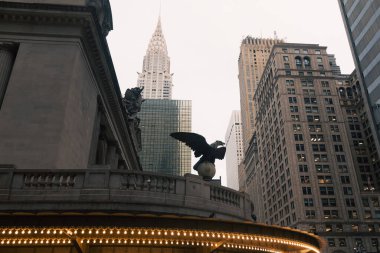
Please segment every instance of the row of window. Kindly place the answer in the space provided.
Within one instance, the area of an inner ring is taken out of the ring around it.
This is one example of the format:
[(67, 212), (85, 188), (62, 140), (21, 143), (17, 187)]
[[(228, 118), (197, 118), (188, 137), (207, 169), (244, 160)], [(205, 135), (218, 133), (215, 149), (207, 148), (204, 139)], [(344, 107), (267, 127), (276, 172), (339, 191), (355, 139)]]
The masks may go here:
[(301, 53), (305, 54), (312, 53), (319, 55), (321, 55), (321, 50), (317, 49), (311, 50), (312, 49), (307, 49), (305, 48), (301, 50), (299, 49), (295, 49), (291, 50), (290, 48), (290, 50), (287, 48), (282, 48), (282, 50), (284, 53), (293, 52), (296, 54), (300, 54)]
[[(333, 187), (323, 186), (324, 187), (319, 187), (320, 196), (321, 195), (334, 195), (335, 193), (334, 189)], [(346, 195), (353, 195), (353, 192), (352, 187), (343, 186), (343, 194)], [(302, 187), (302, 191), (303, 195), (312, 195), (312, 188), (307, 186), (306, 187)]]
[[(318, 104), (317, 98), (315, 97), (304, 97), (304, 104)], [(288, 97), (288, 100), (289, 104), (296, 104), (298, 103), (297, 98), (298, 97)], [(332, 98), (324, 98), (324, 104), (329, 105), (333, 105), (334, 103)]]

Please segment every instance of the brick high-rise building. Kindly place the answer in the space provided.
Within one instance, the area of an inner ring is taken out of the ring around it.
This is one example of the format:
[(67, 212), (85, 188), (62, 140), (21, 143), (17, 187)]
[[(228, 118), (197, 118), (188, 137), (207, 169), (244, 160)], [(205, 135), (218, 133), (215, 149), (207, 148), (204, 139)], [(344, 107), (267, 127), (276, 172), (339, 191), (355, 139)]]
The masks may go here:
[(353, 76), (338, 76), (333, 74), (326, 48), (311, 44), (276, 44), (273, 48), (265, 68), (254, 98), (256, 110), (255, 124), (257, 144), (249, 148), (245, 158), (246, 168), (246, 188), (252, 196), (255, 207), (255, 213), (259, 221), (267, 223), (293, 227), (315, 233), (326, 238), (329, 245), (328, 252), (352, 252), (361, 247), (373, 252), (377, 250), (380, 225), (379, 195), (375, 190), (377, 186), (373, 179), (372, 165), (368, 155), (367, 142), (364, 137), (368, 134), (364, 114), (360, 122), (357, 108), (360, 95), (357, 89), (353, 93)]
[(244, 150), (247, 150), (251, 138), (253, 133), (255, 109), (253, 102), (253, 97), (268, 58), (273, 45), (283, 41), (276, 39), (268, 39), (254, 38), (249, 36), (242, 40), (238, 62), (239, 66), (239, 73), (240, 101), (241, 114), (243, 134), (243, 142)]

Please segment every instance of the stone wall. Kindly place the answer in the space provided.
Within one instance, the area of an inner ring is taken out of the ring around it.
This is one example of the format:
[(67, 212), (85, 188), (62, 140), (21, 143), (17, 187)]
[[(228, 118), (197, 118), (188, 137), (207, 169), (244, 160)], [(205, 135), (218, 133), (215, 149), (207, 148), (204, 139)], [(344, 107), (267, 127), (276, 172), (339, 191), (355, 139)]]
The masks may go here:
[(247, 195), (222, 186), (217, 186), (203, 180), (198, 176), (188, 174), (184, 177), (171, 176), (137, 171), (116, 171), (105, 168), (96, 167), (86, 170), (27, 170), (21, 170), (10, 168), (0, 169), (0, 212), (20, 212), (72, 212), (117, 212), (132, 213), (137, 212), (170, 214), (201, 217), (209, 217), (233, 220), (251, 220), (251, 203)]

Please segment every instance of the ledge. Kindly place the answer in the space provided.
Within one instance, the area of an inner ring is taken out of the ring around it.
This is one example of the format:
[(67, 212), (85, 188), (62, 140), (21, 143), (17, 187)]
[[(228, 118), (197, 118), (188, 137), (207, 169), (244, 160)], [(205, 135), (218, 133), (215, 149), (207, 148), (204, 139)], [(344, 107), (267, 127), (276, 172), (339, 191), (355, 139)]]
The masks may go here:
[(12, 213), (17, 212), (28, 212), (32, 213), (44, 211), (61, 212), (73, 211), (78, 212), (104, 212), (108, 213), (123, 212), (141, 212), (157, 214), (173, 214), (186, 216), (207, 217), (240, 221), (251, 220), (251, 203), (247, 194), (235, 191), (226, 187), (218, 186), (202, 180), (199, 176), (188, 174), (183, 177), (166, 175), (137, 171), (124, 171), (104, 169), (70, 170), (19, 170), (11, 168), (0, 168), (0, 212)]

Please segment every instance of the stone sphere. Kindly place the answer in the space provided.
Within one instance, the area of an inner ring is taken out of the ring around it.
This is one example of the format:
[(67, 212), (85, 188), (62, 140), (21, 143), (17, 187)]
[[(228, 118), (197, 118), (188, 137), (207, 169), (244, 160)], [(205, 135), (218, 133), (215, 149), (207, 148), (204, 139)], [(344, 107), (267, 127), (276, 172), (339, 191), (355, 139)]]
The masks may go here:
[(206, 162), (201, 163), (198, 167), (198, 175), (202, 177), (205, 180), (212, 180), (212, 179), (215, 175), (216, 171), (215, 166), (214, 164), (206, 161)]

